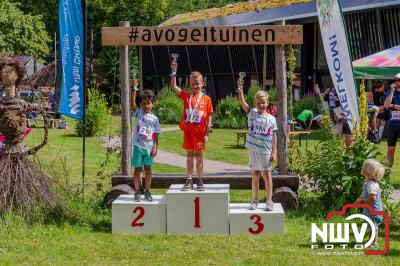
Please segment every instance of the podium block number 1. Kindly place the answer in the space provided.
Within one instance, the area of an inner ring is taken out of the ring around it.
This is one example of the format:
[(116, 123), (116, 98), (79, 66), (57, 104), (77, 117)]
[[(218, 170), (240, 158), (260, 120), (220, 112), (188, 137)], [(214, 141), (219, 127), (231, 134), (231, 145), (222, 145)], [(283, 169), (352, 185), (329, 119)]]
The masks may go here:
[(137, 211), (138, 213), (138, 214), (136, 218), (132, 221), (132, 227), (143, 227), (144, 225), (144, 223), (142, 222), (138, 223), (139, 220), (143, 217), (145, 213), (145, 209), (141, 206), (137, 206), (133, 211), (133, 212), (135, 215)]
[(194, 227), (197, 228), (201, 228), (200, 221), (200, 199), (199, 197), (195, 197), (194, 201), (195, 209), (195, 222)]
[(252, 220), (256, 226), (256, 228), (254, 229), (250, 227), (249, 230), (248, 228), (249, 233), (254, 234), (260, 234), (264, 229), (264, 225), (261, 221), (261, 216), (256, 214), (254, 214), (250, 216), (250, 220)]

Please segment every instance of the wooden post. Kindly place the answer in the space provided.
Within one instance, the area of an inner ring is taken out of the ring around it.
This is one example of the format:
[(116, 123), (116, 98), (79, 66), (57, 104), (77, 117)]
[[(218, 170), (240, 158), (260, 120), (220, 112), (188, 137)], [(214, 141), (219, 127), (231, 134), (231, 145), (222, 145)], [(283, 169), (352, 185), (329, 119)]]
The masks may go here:
[(263, 48), (263, 74), (262, 89), (265, 90), (266, 88), (266, 80), (267, 76), (266, 78), (267, 66), (267, 45), (264, 45)]
[(139, 68), (138, 73), (139, 71), (139, 89), (141, 93), (143, 90), (143, 60), (142, 62), (143, 58), (142, 46), (139, 46), (138, 60)]
[[(122, 120), (121, 153), (122, 151), (121, 164), (122, 175), (131, 175), (131, 153), (132, 149), (131, 144), (131, 130), (130, 107), (130, 77), (129, 50), (129, 46), (120, 46), (119, 51), (119, 57), (120, 65), (119, 69), (120, 73), (121, 95)], [(120, 27), (129, 27), (129, 21), (122, 21), (119, 23)]]
[[(288, 172), (288, 148), (287, 141), (288, 137), (287, 126), (287, 86), (286, 63), (285, 49), (284, 45), (275, 45), (275, 63), (276, 83), (278, 99), (278, 129), (277, 138), (278, 160), (278, 167), (280, 175), (286, 175)], [(285, 21), (280, 21), (275, 24), (281, 25), (285, 25)]]

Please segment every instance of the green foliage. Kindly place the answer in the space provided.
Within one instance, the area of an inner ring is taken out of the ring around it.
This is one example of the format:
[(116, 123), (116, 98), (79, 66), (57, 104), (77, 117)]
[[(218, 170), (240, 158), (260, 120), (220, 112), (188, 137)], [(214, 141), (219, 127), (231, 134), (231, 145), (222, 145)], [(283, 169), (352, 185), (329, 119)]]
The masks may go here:
[[(334, 134), (332, 130), (332, 125), (326, 123), (325, 127), (320, 135), (322, 139), (319, 143), (312, 148), (305, 151), (295, 150), (291, 150), (290, 159), (292, 169), (302, 175), (306, 180), (310, 181), (313, 188), (321, 200), (327, 210), (340, 208), (347, 203), (354, 203), (359, 196), (361, 195), (365, 177), (361, 175), (361, 169), (363, 162), (367, 159), (374, 159), (380, 154), (377, 147), (368, 141), (361, 138), (356, 138), (353, 145), (346, 149), (340, 136)], [(389, 176), (385, 176), (380, 182), (381, 189), (383, 190), (382, 195), (387, 196), (391, 191)]]
[(216, 108), (216, 126), (220, 128), (230, 128), (234, 129), (245, 128), (247, 127), (247, 120), (246, 116), (241, 107), (238, 98), (228, 96), (219, 102)]
[(385, 211), (388, 213), (391, 220), (391, 223), (398, 224), (400, 224), (400, 203), (388, 200), (389, 199), (382, 198), (382, 201), (384, 205)]
[(183, 105), (181, 101), (177, 95), (169, 87), (165, 87), (159, 92), (158, 99), (155, 104), (153, 108), (153, 112), (159, 119), (160, 123), (165, 124), (179, 124), (183, 111)]
[(184, 1), (176, 0), (169, 0), (168, 3), (167, 13), (169, 18), (170, 17), (175, 16), (175, 15), (188, 12), (195, 12), (204, 9), (216, 7), (221, 7), (231, 3), (237, 2), (238, 1), (230, 0), (201, 0), (203, 1), (193, 0)]
[(43, 60), (46, 55), (48, 54), (49, 50), (47, 45), (50, 40), (49, 36), (45, 30), (45, 26), (42, 20), (42, 16), (38, 16), (26, 15), (19, 9), (20, 5), (8, 1), (10, 0), (2, 0), (0, 3), (0, 56), (8, 56), (25, 54), (26, 55), (30, 55)]
[[(291, 158), (291, 168), (310, 181), (315, 190), (315, 191), (320, 198), (326, 209), (329, 209), (336, 205), (336, 201), (342, 194), (342, 185), (343, 177), (345, 174), (345, 162), (340, 158), (343, 158), (345, 154), (342, 141), (338, 136), (334, 136), (331, 138), (326, 138), (320, 142), (311, 149), (309, 149), (304, 152), (299, 152), (293, 161)], [(329, 136), (328, 131), (324, 135)]]
[(308, 110), (312, 111), (314, 114), (314, 115), (318, 114), (318, 103), (319, 105), (318, 99), (312, 96), (305, 96), (304, 98), (299, 101), (294, 102), (293, 107), (293, 115), (295, 119), (302, 111), (307, 109)]
[(99, 92), (96, 88), (90, 88), (88, 91), (88, 104), (86, 110), (86, 130), (84, 131), (84, 126), (83, 121), (78, 121), (76, 125), (75, 134), (78, 136), (82, 136), (85, 131), (85, 135), (90, 137), (94, 136), (98, 136), (103, 134), (107, 131), (111, 116), (111, 112), (107, 105), (107, 102), (104, 95)]
[(272, 88), (268, 90), (269, 97), (269, 101), (270, 103), (273, 102), (277, 103), (278, 99), (277, 90), (275, 87)]
[(293, 117), (293, 86), (295, 77), (296, 57), (295, 52), (296, 52), (292, 45), (289, 45), (287, 49), (287, 55), (288, 71), (287, 76), (288, 74), (288, 82), (287, 86), (288, 96), (288, 113), (290, 117)]

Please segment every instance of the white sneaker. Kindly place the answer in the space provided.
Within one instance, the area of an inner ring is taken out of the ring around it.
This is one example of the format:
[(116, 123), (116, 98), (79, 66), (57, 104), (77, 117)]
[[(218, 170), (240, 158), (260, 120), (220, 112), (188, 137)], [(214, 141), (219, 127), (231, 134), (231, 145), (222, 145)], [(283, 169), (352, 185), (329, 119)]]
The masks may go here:
[(258, 201), (259, 200), (253, 200), (249, 205), (248, 210), (256, 210), (257, 209)]
[(266, 203), (266, 211), (273, 211), (274, 209), (274, 202), (271, 200), (267, 200)]

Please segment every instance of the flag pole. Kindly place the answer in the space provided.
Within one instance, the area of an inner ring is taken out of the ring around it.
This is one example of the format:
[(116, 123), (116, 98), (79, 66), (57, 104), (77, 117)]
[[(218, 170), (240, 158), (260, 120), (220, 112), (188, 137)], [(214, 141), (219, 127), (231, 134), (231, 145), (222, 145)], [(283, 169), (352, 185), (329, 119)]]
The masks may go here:
[(84, 85), (83, 92), (83, 125), (84, 131), (83, 129), (82, 144), (82, 183), (81, 181), (82, 187), (82, 200), (84, 200), (85, 182), (85, 177), (86, 155), (86, 89), (86, 47), (86, 41), (87, 23), (86, 18), (87, 20), (86, 7), (86, 0), (82, 0), (83, 16), (83, 21), (84, 25), (83, 29), (84, 43), (84, 47), (83, 52), (84, 50), (83, 61), (84, 59), (83, 74)]

